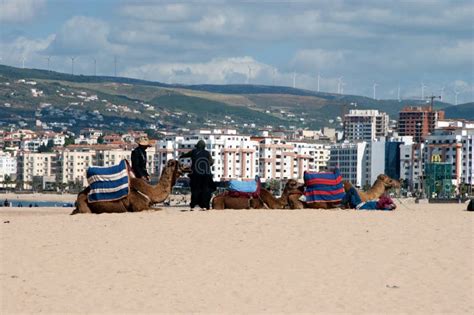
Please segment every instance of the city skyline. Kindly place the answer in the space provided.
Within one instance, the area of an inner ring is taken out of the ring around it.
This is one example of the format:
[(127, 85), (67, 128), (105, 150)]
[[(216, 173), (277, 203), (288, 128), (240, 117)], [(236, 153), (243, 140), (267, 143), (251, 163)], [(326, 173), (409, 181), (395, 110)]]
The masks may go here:
[(350, 1), (301, 1), (295, 2), (235, 3), (224, 1), (191, 2), (153, 1), (104, 1), (66, 2), (46, 0), (3, 0), (0, 4), (0, 64), (30, 68), (37, 68), (77, 74), (117, 75), (170, 83), (193, 84), (257, 84), (293, 86), (325, 92), (373, 96), (375, 81), (377, 85), (377, 98), (384, 99), (411, 98), (443, 94), (445, 101), (453, 104), (473, 101), (474, 42), (472, 37), (474, 6), (470, 1), (429, 1), (405, 2), (394, 4), (366, 1), (356, 4)]

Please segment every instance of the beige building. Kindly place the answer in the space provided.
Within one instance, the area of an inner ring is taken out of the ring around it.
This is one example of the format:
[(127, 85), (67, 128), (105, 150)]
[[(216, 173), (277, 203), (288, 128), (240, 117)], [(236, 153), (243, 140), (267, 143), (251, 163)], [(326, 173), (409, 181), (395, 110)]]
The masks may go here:
[(46, 178), (54, 177), (57, 172), (56, 167), (56, 159), (57, 157), (55, 153), (41, 153), (23, 152), (19, 152), (17, 159), (17, 182), (20, 187), (24, 189), (33, 189), (35, 182), (42, 181)]

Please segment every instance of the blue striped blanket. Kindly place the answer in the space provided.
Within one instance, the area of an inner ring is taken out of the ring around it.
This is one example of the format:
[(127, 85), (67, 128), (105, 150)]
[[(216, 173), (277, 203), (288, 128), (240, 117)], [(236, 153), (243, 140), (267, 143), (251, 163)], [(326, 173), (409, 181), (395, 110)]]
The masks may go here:
[(337, 202), (341, 201), (345, 197), (345, 193), (342, 181), (342, 177), (339, 172), (339, 169), (336, 169), (335, 172), (324, 172), (320, 173), (314, 172), (304, 172), (304, 179), (306, 188), (304, 194), (306, 198), (306, 203), (323, 202)]
[(88, 195), (88, 199), (89, 203), (118, 200), (127, 196), (129, 192), (129, 181), (128, 166), (125, 160), (123, 160), (117, 165), (106, 167), (89, 167), (87, 171), (87, 179), (91, 190)]

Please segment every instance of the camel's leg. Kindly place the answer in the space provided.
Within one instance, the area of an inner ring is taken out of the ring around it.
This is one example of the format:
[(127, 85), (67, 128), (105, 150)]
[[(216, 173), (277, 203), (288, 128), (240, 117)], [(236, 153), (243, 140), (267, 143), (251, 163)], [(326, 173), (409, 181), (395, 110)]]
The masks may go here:
[(214, 197), (212, 201), (212, 208), (217, 210), (221, 210), (225, 209), (225, 201), (224, 199), (225, 197), (221, 195), (218, 195)]
[(137, 212), (149, 210), (155, 210), (150, 207), (150, 201), (140, 194), (134, 191), (132, 191), (129, 196), (129, 205), (126, 209), (132, 210), (130, 211), (133, 212)]
[(79, 193), (76, 202), (76, 207), (71, 214), (72, 215), (80, 213), (93, 213), (88, 205), (88, 203), (87, 196), (90, 190), (89, 186)]
[(300, 195), (295, 194), (288, 196), (289, 205), (291, 209), (304, 209), (304, 205), (302, 201), (299, 200), (300, 196)]

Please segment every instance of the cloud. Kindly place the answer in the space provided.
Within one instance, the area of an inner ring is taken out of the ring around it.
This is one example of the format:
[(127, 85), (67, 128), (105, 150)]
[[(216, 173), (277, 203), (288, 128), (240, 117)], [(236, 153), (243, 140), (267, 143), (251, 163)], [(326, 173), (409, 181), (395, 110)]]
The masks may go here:
[(120, 8), (120, 12), (123, 16), (135, 19), (144, 20), (160, 21), (171, 22), (182, 21), (187, 19), (191, 14), (191, 9), (188, 5), (182, 4), (164, 4), (166, 5), (158, 4), (140, 4), (136, 5), (126, 5)]
[(38, 67), (38, 65), (45, 63), (41, 60), (44, 56), (40, 55), (50, 44), (54, 39), (54, 35), (51, 35), (45, 38), (31, 39), (22, 36), (17, 38), (10, 42), (0, 42), (1, 62), (5, 64), (10, 64), (16, 66), (23, 66), (23, 59), (24, 57), (26, 67)]
[(82, 16), (75, 16), (70, 19), (64, 24), (56, 35), (54, 40), (47, 49), (47, 53), (54, 55), (72, 55), (91, 54), (106, 50), (110, 53), (113, 53), (120, 49), (119, 47), (109, 42), (108, 38), (110, 30), (108, 24), (98, 19)]
[[(0, 41), (2, 58), (18, 66), (18, 57), (12, 58), (4, 55), (28, 54), (30, 60), (39, 60), (42, 65), (46, 55), (52, 55), (58, 70), (70, 71), (70, 56), (77, 56), (75, 68), (78, 72), (91, 73), (91, 59), (96, 58), (100, 73), (113, 74), (113, 55), (119, 58), (119, 72), (124, 75), (175, 83), (245, 83), (248, 78), (248, 66), (252, 68), (250, 81), (259, 84), (293, 85), (293, 72), (296, 72), (296, 87), (315, 89), (317, 85), (317, 73), (322, 72), (321, 90), (337, 92), (337, 78), (343, 76), (345, 92), (372, 96), (372, 82), (378, 82), (377, 95), (394, 95), (400, 83), (403, 94), (416, 93), (422, 80), (435, 91), (444, 85), (452, 91), (456, 79), (472, 86), (473, 56), (472, 20), (474, 5), (470, 0), (448, 1), (427, 0), (392, 2), (373, 0), (357, 1), (331, 0), (258, 2), (214, 1), (138, 1), (124, 0), (118, 5), (106, 2), (98, 8), (111, 7), (107, 14), (98, 10), (92, 16), (71, 16), (59, 17), (56, 10), (49, 10), (50, 16), (56, 23), (46, 23), (44, 34), (32, 38), (28, 27), (23, 28), (14, 23), (6, 24)], [(45, 0), (1, 0), (0, 21), (11, 17), (17, 21), (32, 16), (44, 7)], [(97, 8), (94, 2), (87, 1), (80, 4), (83, 13)], [(79, 7), (78, 3), (70, 2), (71, 8)], [(23, 9), (24, 17), (14, 13)], [(468, 89), (461, 98), (473, 93)], [(48, 28), (59, 24), (56, 30)]]
[(237, 83), (246, 83), (248, 76), (250, 66), (252, 70), (250, 80), (253, 80), (261, 76), (263, 72), (271, 71), (270, 66), (260, 63), (248, 56), (243, 57), (215, 58), (207, 62), (187, 63), (169, 63), (163, 62), (127, 68), (122, 74), (128, 76), (139, 78), (145, 77), (149, 79), (171, 83), (194, 84), (201, 84), (205, 83), (212, 84)]
[(35, 16), (37, 15), (39, 11), (43, 8), (45, 4), (45, 0), (2, 0), (0, 3), (0, 22), (23, 22), (31, 20)]
[(337, 50), (333, 51), (326, 50), (320, 49), (306, 49), (297, 51), (291, 62), (295, 70), (306, 72), (309, 71), (314, 73), (315, 70), (322, 71), (338, 67), (344, 63), (346, 57), (345, 52)]

